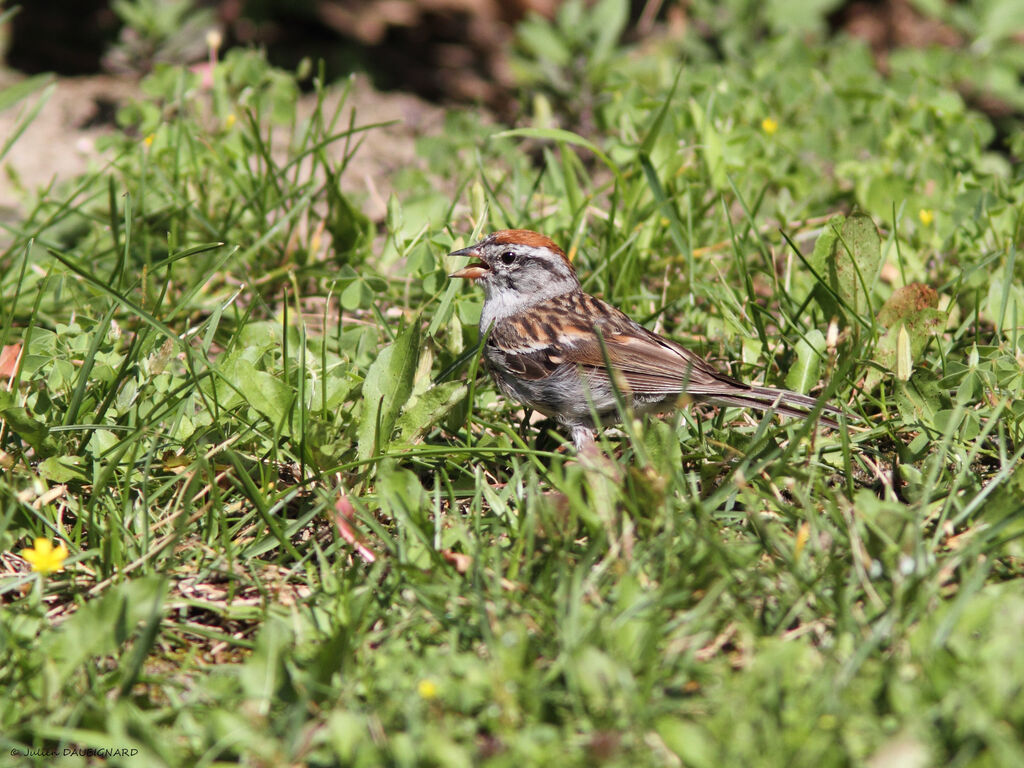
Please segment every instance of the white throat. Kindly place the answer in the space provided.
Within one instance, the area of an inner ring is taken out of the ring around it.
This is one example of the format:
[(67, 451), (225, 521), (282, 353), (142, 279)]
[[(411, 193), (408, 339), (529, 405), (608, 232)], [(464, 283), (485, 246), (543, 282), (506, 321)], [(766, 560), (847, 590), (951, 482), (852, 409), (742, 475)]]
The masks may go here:
[(527, 293), (492, 285), (482, 280), (485, 293), (485, 299), (481, 314), (479, 327), (481, 335), (486, 333), (491, 326), (508, 317), (522, 314), (534, 306), (558, 296), (575, 290), (579, 286), (572, 281), (555, 279), (551, 281), (538, 290)]

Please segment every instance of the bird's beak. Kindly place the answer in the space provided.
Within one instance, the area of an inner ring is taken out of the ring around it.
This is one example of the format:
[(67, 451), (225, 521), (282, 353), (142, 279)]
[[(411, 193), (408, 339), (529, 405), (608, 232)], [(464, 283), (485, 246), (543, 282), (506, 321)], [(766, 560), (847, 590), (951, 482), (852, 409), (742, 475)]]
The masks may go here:
[(472, 263), (450, 274), (449, 277), (453, 278), (476, 279), (480, 278), (487, 274), (490, 270), (486, 263), (479, 259), (479, 254), (476, 244), (453, 252), (452, 251), (451, 256), (466, 256), (478, 259), (477, 263)]

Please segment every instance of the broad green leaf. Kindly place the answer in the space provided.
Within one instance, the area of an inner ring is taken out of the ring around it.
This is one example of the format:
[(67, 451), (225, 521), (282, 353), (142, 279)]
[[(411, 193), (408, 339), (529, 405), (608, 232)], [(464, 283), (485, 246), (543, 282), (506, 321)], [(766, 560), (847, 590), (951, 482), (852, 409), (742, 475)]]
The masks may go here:
[(518, 39), (520, 44), (531, 54), (539, 60), (548, 62), (559, 67), (568, 65), (571, 59), (571, 53), (564, 41), (551, 24), (540, 17), (532, 17), (523, 21), (518, 30)]
[(418, 359), (419, 337), (419, 325), (414, 319), (407, 327), (400, 331), (394, 342), (383, 349), (368, 369), (363, 386), (363, 410), (358, 430), (358, 459), (365, 460), (374, 455), (375, 450), (382, 451), (386, 449), (399, 413), (411, 393)]
[(365, 283), (360, 279), (355, 279), (349, 283), (349, 285), (342, 290), (340, 297), (341, 308), (351, 311), (359, 308), (363, 303), (365, 292), (366, 294)]
[(787, 387), (797, 392), (806, 393), (815, 386), (818, 380), (821, 359), (827, 345), (824, 334), (819, 329), (812, 329), (806, 333), (805, 337), (798, 340), (795, 346), (795, 350), (797, 357), (796, 363), (791, 367), (785, 379)]
[(88, 451), (98, 458), (116, 446), (119, 442), (119, 437), (115, 432), (105, 429), (96, 429), (92, 434), (87, 446)]
[(349, 254), (368, 242), (373, 235), (373, 226), (369, 219), (348, 200), (347, 196), (338, 189), (336, 184), (327, 184), (329, 212), (327, 222), (327, 228), (331, 232), (334, 250), (341, 256)]
[(0, 400), (0, 419), (6, 422), (10, 429), (33, 448), (37, 455), (41, 457), (47, 457), (53, 455), (57, 449), (56, 441), (50, 436), (49, 429), (45, 424), (35, 419), (29, 410), (20, 406), (7, 405), (13, 401), (13, 397), (7, 392), (2, 392), (3, 396)]
[(818, 31), (827, 25), (827, 14), (831, 13), (840, 3), (836, 0), (769, 0), (765, 5), (766, 16), (777, 34), (788, 34), (794, 37), (808, 35)]
[(857, 198), (860, 204), (865, 210), (882, 215), (891, 210), (894, 204), (898, 205), (913, 195), (915, 190), (912, 182), (898, 175), (880, 168), (873, 174), (867, 174), (856, 184)]
[[(946, 313), (937, 309), (939, 296), (933, 289), (921, 284), (909, 284), (896, 290), (879, 311), (876, 317), (876, 324), (885, 329), (879, 338), (871, 359), (904, 381), (910, 377), (913, 364), (922, 354), (931, 336), (940, 331), (945, 324)], [(877, 368), (871, 368), (865, 380), (865, 387), (869, 391), (875, 387), (884, 375)], [(901, 335), (905, 337), (901, 348)]]
[(708, 768), (719, 764), (713, 739), (706, 730), (696, 723), (673, 716), (665, 715), (656, 721), (655, 730), (665, 745), (670, 750), (688, 766), (695, 768)]
[(658, 473), (671, 473), (682, 464), (682, 451), (681, 444), (672, 426), (665, 421), (653, 419), (644, 433), (644, 444), (653, 469)]
[(324, 731), (338, 759), (344, 764), (356, 765), (355, 757), (361, 745), (370, 740), (372, 732), (369, 725), (370, 716), (335, 708), (327, 713), (324, 722)]
[(1024, 5), (1018, 0), (992, 0), (977, 4), (981, 18), (981, 33), (983, 37), (998, 40), (1009, 38), (1019, 34), (1024, 27)]
[[(442, 324), (450, 320), (452, 313), (452, 302), (459, 288), (459, 279), (450, 279), (446, 285), (443, 295), (434, 312), (427, 330), (427, 337), (433, 337)], [(461, 333), (457, 333), (453, 338), (451, 343), (457, 344), (461, 347)], [(453, 351), (461, 351), (461, 349)]]
[(879, 310), (876, 319), (879, 326), (886, 328), (892, 328), (897, 324), (906, 320), (922, 309), (938, 307), (938, 294), (928, 286), (918, 283), (912, 283), (896, 289)]
[(830, 218), (824, 227), (814, 246), (813, 251), (808, 261), (815, 271), (821, 276), (826, 276), (830, 258), (838, 238), (837, 232), (841, 229), (847, 218), (841, 213)]
[[(925, 309), (915, 314), (910, 318), (887, 330), (880, 337), (872, 355), (872, 360), (880, 365), (885, 370), (895, 374), (897, 370), (897, 354), (899, 333), (902, 328), (908, 336), (911, 361), (917, 360), (924, 348), (930, 335), (939, 331), (945, 323), (945, 314), (939, 310)], [(865, 380), (865, 391), (872, 390), (882, 378), (883, 374), (877, 368), (869, 370)]]
[(915, 359), (919, 357), (932, 336), (942, 330), (946, 316), (944, 312), (940, 310), (927, 308), (919, 311), (904, 320), (903, 325), (910, 337), (910, 345), (911, 353)]
[(276, 427), (282, 425), (285, 416), (290, 408), (292, 393), (289, 387), (278, 378), (264, 371), (257, 370), (252, 363), (244, 359), (238, 359), (235, 364), (229, 369), (230, 381), (242, 394), (251, 406), (261, 413)]
[(833, 244), (829, 266), (829, 278), (834, 290), (850, 309), (859, 314), (870, 310), (870, 295), (881, 266), (881, 242), (875, 225), (870, 217), (862, 213), (854, 213), (842, 223), (837, 241)]
[(86, 477), (82, 464), (82, 457), (76, 456), (52, 456), (38, 463), (38, 471), (40, 476), (52, 482), (62, 484), (76, 480), (83, 481)]
[(592, 50), (592, 56), (594, 60), (601, 61), (610, 54), (617, 43), (625, 27), (629, 12), (629, 4), (624, 0), (600, 0), (597, 4), (589, 10), (588, 15), (598, 31), (597, 39)]
[(894, 395), (899, 411), (905, 423), (919, 423), (933, 427), (937, 426), (937, 413), (950, 407), (950, 401), (947, 394), (939, 388), (936, 378), (930, 371), (918, 371), (908, 382), (898, 382)]
[[(345, 402), (349, 394), (360, 381), (350, 372), (343, 374), (332, 373), (328, 375), (324, 383), (326, 390), (326, 400), (325, 407), (329, 409), (337, 409)], [(319, 402), (314, 402), (314, 406), (319, 405)]]
[(985, 384), (978, 371), (972, 368), (968, 370), (966, 375), (957, 387), (955, 391), (955, 402), (960, 405), (967, 407), (977, 402), (985, 390)]
[(283, 337), (281, 324), (277, 321), (258, 321), (245, 324), (238, 332), (238, 348), (255, 349), (261, 353), (280, 345)]
[(400, 521), (400, 535), (404, 540), (402, 551), (404, 560), (420, 567), (427, 567), (430, 558), (432, 525), (422, 511), (429, 505), (425, 505), (425, 491), (417, 475), (409, 470), (391, 465), (381, 472), (377, 486), (382, 508), (386, 514)]
[(954, 407), (956, 408), (944, 409), (936, 412), (934, 416), (934, 427), (941, 432), (950, 432), (960, 429), (969, 413), (962, 407)]
[(398, 434), (395, 442), (406, 443), (415, 442), (432, 426), (447, 415), (466, 395), (468, 387), (461, 381), (448, 381), (434, 386), (415, 399), (401, 415), (395, 424)]

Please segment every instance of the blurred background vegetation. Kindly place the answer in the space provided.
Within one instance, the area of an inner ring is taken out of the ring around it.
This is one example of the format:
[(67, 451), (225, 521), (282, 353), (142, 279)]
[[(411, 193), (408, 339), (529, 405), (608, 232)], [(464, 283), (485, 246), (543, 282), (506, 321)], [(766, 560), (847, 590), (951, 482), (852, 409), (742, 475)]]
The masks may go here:
[[(112, 765), (680, 766), (1014, 766), (1024, 764), (1024, 463), (1024, 80), (1024, 4), (1020, 0), (500, 2), (490, 0), (53, 2), (4, 15), (6, 78), (0, 90), (0, 176), (17, 198), (0, 222), (0, 754), (75, 746), (140, 748)], [(747, 379), (821, 392), (864, 418), (862, 429), (814, 432), (813, 424), (696, 409), (602, 433), (619, 472), (584, 467), (560, 450), (561, 438), (499, 397), (473, 361), (481, 292), (448, 280), (449, 252), (480, 231), (511, 225), (543, 229), (574, 255), (585, 286)], [(45, 127), (86, 101), (74, 125), (105, 124), (78, 172), (29, 181), (27, 171), (79, 137), (48, 139)], [(63, 571), (41, 572), (39, 541), (67, 546)]]
[[(519, 22), (533, 18), (550, 20), (567, 8), (558, 0), (49, 0), (24, 3), (8, 25), (5, 64), (24, 73), (91, 74), (100, 72), (143, 75), (159, 62), (186, 64), (199, 62), (207, 55), (206, 33), (213, 28), (222, 34), (225, 47), (257, 45), (266, 49), (271, 64), (291, 69), (304, 59), (325, 62), (328, 80), (356, 71), (369, 72), (378, 88), (411, 91), (433, 101), (485, 103), (507, 118), (515, 110), (516, 91), (531, 81), (517, 64), (517, 52), (570, 67), (583, 65), (565, 54), (584, 55), (556, 38), (515, 34)], [(787, 34), (810, 43), (844, 34), (866, 41), (880, 70), (887, 71), (889, 53), (895, 49), (946, 49), (933, 64), (953, 68), (962, 93), (971, 105), (1008, 126), (1024, 109), (1020, 80), (1024, 67), (1024, 6), (1015, 0), (973, 0), (964, 3), (941, 0), (739, 0), (711, 1), (631, 0), (622, 33), (623, 44), (655, 37), (689, 38), (689, 54), (724, 60), (752, 40)], [(573, 10), (586, 16), (591, 10)]]

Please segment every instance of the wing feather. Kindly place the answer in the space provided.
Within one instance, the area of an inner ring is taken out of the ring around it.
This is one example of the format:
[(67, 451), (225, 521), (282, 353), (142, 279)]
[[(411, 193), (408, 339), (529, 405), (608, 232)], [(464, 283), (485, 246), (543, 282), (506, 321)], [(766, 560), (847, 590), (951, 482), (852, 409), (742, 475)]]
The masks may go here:
[(600, 300), (580, 292), (552, 300), (536, 308), (544, 318), (545, 330), (554, 330), (554, 336), (539, 343), (537, 336), (523, 331), (521, 318), (510, 318), (495, 325), (488, 341), (488, 358), (493, 365), (524, 379), (539, 380), (555, 374), (567, 366), (585, 368), (590, 376), (608, 378), (602, 341), (612, 366), (621, 376), (626, 386), (634, 393), (648, 395), (673, 395), (684, 391), (699, 395), (705, 391), (720, 392), (724, 384), (746, 391), (749, 387), (723, 374), (701, 358), (678, 344), (657, 335), (636, 323), (622, 312)]

